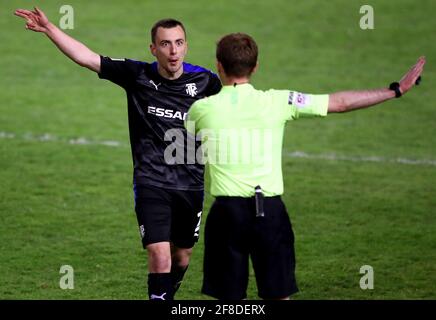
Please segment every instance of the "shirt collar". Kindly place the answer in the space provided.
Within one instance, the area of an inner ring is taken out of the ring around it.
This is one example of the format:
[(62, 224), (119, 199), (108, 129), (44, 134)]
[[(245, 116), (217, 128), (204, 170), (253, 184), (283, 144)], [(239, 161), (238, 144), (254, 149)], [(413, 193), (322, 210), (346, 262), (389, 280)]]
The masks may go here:
[(228, 91), (235, 90), (240, 90), (253, 89), (253, 86), (249, 83), (244, 83), (242, 84), (230, 85), (226, 85), (222, 87), (222, 90)]

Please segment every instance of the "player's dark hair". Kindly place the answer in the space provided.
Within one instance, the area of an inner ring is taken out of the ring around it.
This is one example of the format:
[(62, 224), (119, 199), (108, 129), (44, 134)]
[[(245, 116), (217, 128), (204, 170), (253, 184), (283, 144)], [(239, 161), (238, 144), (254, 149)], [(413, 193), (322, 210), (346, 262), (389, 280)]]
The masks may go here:
[(216, 55), (217, 59), (222, 65), (227, 76), (240, 77), (250, 76), (254, 69), (257, 63), (258, 53), (258, 48), (256, 43), (253, 38), (246, 34), (242, 33), (233, 33), (225, 36), (220, 39), (217, 44)]
[(164, 19), (157, 21), (154, 25), (151, 30), (151, 37), (152, 43), (156, 44), (155, 43), (155, 42), (157, 30), (160, 27), (168, 29), (170, 28), (174, 28), (178, 26), (180, 26), (182, 28), (186, 39), (186, 31), (184, 26), (180, 21), (173, 19)]

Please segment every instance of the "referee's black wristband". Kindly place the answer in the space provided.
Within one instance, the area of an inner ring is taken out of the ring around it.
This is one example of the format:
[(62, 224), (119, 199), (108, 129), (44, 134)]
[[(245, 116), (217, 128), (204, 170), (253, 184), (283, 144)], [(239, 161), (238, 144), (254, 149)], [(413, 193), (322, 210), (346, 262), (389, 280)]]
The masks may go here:
[(390, 84), (389, 89), (395, 91), (395, 95), (397, 99), (398, 98), (402, 96), (402, 94), (400, 90), (400, 86), (398, 82), (394, 82)]

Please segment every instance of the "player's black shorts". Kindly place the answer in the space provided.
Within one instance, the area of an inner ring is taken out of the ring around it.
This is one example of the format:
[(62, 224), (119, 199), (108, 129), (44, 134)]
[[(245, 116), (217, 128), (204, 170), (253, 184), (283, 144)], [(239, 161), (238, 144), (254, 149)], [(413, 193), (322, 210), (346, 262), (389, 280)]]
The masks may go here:
[(191, 248), (198, 241), (199, 235), (204, 194), (204, 191), (184, 191), (165, 189), (154, 187), (134, 185), (135, 205), (135, 209), (143, 245), (144, 249), (148, 244), (166, 241), (170, 241), (176, 246), (182, 248)]
[(274, 197), (265, 197), (264, 207), (265, 217), (256, 217), (255, 204), (254, 198), (230, 197), (217, 197), (206, 220), (205, 233), (204, 273), (202, 292), (215, 298), (237, 300), (246, 298), (249, 273), (249, 255), (251, 258), (256, 278), (259, 298), (268, 299), (275, 299), (284, 298), (298, 291), (295, 275), (294, 235), (289, 217), (280, 196)]

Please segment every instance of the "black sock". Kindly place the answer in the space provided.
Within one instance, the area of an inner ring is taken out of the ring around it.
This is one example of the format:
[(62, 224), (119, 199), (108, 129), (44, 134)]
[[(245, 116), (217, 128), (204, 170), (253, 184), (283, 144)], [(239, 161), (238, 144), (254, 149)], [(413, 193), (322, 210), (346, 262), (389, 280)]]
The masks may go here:
[(173, 265), (171, 269), (171, 275), (172, 285), (174, 290), (173, 293), (175, 294), (176, 292), (179, 288), (183, 280), (183, 278), (188, 268), (188, 266), (184, 267), (176, 266), (178, 265)]
[(174, 290), (172, 284), (171, 273), (149, 273), (148, 278), (148, 292), (150, 300), (173, 300)]

